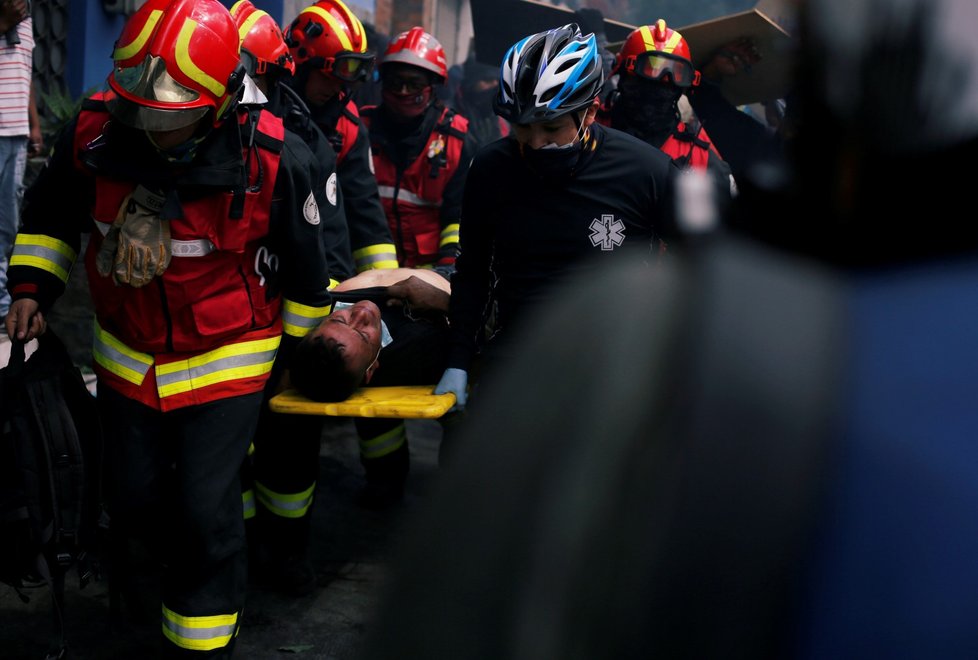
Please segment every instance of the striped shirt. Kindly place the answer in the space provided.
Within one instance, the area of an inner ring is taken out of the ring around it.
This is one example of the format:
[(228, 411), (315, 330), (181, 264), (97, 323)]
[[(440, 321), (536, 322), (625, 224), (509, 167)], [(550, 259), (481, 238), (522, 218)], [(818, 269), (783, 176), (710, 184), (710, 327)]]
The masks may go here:
[(0, 136), (29, 136), (28, 110), (32, 70), (32, 52), (35, 45), (31, 17), (17, 24), (17, 29), (21, 43), (13, 46), (8, 45), (5, 36), (0, 35)]

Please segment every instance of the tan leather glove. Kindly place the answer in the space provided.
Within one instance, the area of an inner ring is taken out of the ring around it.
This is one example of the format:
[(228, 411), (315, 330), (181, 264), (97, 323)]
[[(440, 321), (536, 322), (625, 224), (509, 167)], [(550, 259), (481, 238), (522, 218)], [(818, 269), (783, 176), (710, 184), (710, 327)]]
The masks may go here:
[(107, 276), (111, 273), (116, 283), (138, 288), (146, 285), (155, 277), (163, 274), (171, 260), (171, 242), (169, 222), (158, 217), (165, 197), (139, 186), (124, 199), (114, 222), (104, 239), (96, 258), (96, 268), (100, 275)]

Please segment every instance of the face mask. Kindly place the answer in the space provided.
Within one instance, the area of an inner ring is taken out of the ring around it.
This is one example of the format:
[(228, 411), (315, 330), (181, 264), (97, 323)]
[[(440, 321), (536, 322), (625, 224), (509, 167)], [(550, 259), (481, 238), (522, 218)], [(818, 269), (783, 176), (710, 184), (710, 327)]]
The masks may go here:
[(531, 169), (543, 178), (550, 179), (562, 179), (571, 175), (578, 163), (583, 150), (583, 146), (589, 137), (583, 121), (577, 135), (574, 140), (567, 144), (561, 145), (550, 143), (536, 149), (520, 145), (520, 152), (523, 159)]
[(382, 93), (383, 103), (391, 113), (407, 118), (413, 118), (422, 114), (427, 108), (431, 101), (432, 95), (432, 86), (427, 86), (418, 92), (403, 94), (385, 90)]
[(620, 94), (613, 105), (612, 112), (613, 126), (623, 129), (643, 139), (657, 134), (668, 135), (676, 126), (679, 120), (677, 104), (681, 91), (671, 85), (644, 82), (633, 84), (626, 84), (619, 87)]
[[(385, 322), (381, 319), (381, 349), (392, 343), (393, 339)], [(352, 307), (353, 303), (337, 301), (333, 306), (333, 311), (337, 311), (346, 308)]]

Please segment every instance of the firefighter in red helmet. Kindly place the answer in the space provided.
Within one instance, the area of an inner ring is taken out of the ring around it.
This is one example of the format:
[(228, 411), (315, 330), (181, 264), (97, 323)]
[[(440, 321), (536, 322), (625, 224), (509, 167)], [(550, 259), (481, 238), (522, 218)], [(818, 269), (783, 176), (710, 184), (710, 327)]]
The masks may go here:
[(319, 224), (336, 210), (309, 179), (314, 157), (270, 112), (240, 110), (238, 104), (245, 73), (239, 59), (239, 33), (228, 11), (217, 0), (149, 0), (128, 20), (116, 45), (106, 91), (89, 98), (63, 133), (54, 154), (29, 191), (11, 262), (10, 279), (14, 302), (5, 324), (11, 337), (23, 342), (44, 331), (43, 314), (63, 291), (83, 233), (92, 230), (85, 258), (95, 310), (94, 364), (99, 380), (98, 402), (106, 441), (108, 507), (112, 518), (113, 578), (134, 613), (159, 617), (162, 598), (162, 635), (165, 657), (229, 657), (239, 628), (246, 581), (246, 559), (239, 471), (253, 433), (264, 388), (277, 354), (286, 355), (329, 309), (328, 268), (319, 243)]
[[(409, 268), (434, 268), (448, 278), (453, 271), (458, 245), (459, 221), (464, 183), (475, 149), (466, 119), (437, 100), (434, 86), (444, 84), (448, 75), (445, 52), (439, 41), (420, 27), (414, 27), (394, 37), (380, 63), (382, 102), (379, 106), (363, 109), (363, 117), (369, 127), (374, 166), (381, 197), (400, 265)], [(403, 421), (358, 419), (361, 459), (365, 469), (367, 488), (360, 502), (369, 506), (383, 506), (400, 498), (409, 467), (408, 449)]]
[(301, 11), (288, 28), (285, 36), (296, 64), (296, 73), (290, 84), (308, 107), (315, 123), (331, 143), (337, 154), (338, 174), (356, 270), (360, 272), (374, 268), (397, 268), (397, 258), (380, 202), (370, 156), (369, 138), (359, 116), (359, 109), (350, 97), (353, 88), (372, 74), (375, 54), (369, 50), (363, 24), (341, 0), (321, 0)]
[(662, 18), (653, 24), (639, 27), (628, 36), (616, 57), (612, 72), (618, 75), (617, 88), (606, 102), (602, 114), (602, 122), (629, 133), (667, 153), (681, 170), (695, 169), (709, 172), (717, 179), (719, 193), (728, 198), (733, 189), (730, 170), (695, 117), (686, 122), (681, 120), (678, 105), (683, 93), (689, 93), (700, 84), (700, 74), (693, 66), (688, 45), (680, 33), (668, 27)]

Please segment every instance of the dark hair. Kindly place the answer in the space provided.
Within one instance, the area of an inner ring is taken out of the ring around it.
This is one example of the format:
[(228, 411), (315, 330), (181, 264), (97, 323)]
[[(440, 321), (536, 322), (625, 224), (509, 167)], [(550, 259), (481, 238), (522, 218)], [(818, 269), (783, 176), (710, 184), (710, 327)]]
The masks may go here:
[(351, 372), (340, 345), (333, 339), (310, 334), (301, 341), (294, 352), (290, 366), (290, 378), (293, 385), (303, 396), (316, 401), (325, 402), (341, 401), (350, 397), (363, 382), (365, 374)]

